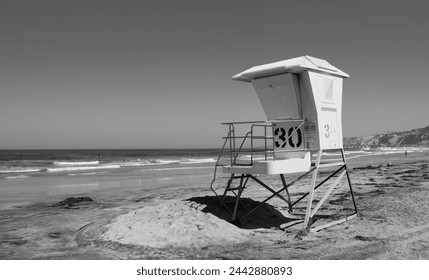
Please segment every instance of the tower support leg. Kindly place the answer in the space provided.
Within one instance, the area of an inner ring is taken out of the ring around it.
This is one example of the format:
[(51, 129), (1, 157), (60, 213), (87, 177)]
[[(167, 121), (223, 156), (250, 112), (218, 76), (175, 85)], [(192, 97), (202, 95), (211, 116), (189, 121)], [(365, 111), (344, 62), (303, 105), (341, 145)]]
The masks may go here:
[[(319, 150), (317, 156), (315, 163), (315, 169), (313, 173), (306, 210), (303, 226), (302, 230), (309, 230), (315, 232), (320, 230), (352, 219), (357, 217), (357, 209), (349, 173), (347, 167), (346, 161), (343, 149), (339, 149), (341, 153), (342, 162), (336, 163), (321, 164), (322, 150)], [(311, 228), (312, 223), (312, 219), (334, 189), (339, 183), (343, 179), (344, 175), (346, 175), (353, 203), (354, 209), (354, 213), (344, 218), (334, 221), (328, 223), (317, 227)], [(313, 201), (314, 197), (314, 191), (320, 186), (326, 182), (327, 180), (340, 171), (343, 170), (338, 176), (334, 182), (326, 191), (320, 200), (314, 208), (312, 208)], [(321, 183), (316, 186), (316, 182), (318, 174), (319, 168), (326, 166), (338, 165), (338, 163), (341, 167)]]
[(322, 153), (322, 150), (319, 150), (317, 156), (315, 165), (315, 169), (313, 171), (310, 188), (309, 196), (304, 220), (303, 229), (304, 230), (309, 227), (310, 218), (312, 203), (313, 200), (316, 183), (318, 171)]
[(280, 177), (284, 188), (287, 196), (289, 212), (291, 213), (293, 212), (291, 198), (288, 188), (288, 185), (287, 185), (283, 174), (280, 174)]

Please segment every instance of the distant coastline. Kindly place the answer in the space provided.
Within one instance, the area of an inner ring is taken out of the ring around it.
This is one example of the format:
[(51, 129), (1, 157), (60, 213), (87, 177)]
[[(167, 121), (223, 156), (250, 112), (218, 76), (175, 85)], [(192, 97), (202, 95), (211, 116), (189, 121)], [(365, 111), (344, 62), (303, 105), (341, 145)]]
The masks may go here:
[(378, 134), (369, 136), (353, 137), (344, 138), (344, 148), (351, 150), (371, 149), (380, 148), (429, 148), (429, 126), (423, 128), (413, 129), (408, 131), (396, 132), (390, 132), (383, 134)]

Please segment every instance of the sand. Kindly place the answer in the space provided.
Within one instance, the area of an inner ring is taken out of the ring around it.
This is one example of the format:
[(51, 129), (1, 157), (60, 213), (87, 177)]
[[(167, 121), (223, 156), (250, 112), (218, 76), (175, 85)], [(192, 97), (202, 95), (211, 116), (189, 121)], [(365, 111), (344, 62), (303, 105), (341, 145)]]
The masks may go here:
[[(378, 164), (356, 168), (351, 172), (359, 213), (358, 218), (316, 233), (300, 235), (298, 229), (280, 230), (279, 225), (285, 221), (285, 208), (279, 201), (273, 200), (244, 220), (240, 229), (228, 223), (227, 215), (214, 196), (202, 196), (190, 197), (186, 200), (175, 198), (149, 202), (131, 199), (126, 202), (104, 200), (82, 201), (70, 207), (51, 207), (55, 202), (33, 204), (0, 210), (0, 259), (410, 259), (429, 259), (429, 165), (426, 158), (392, 163)], [(329, 213), (341, 213), (349, 209), (351, 201), (346, 191), (339, 190), (333, 194), (322, 210)], [(244, 196), (253, 195), (252, 199), (244, 200), (243, 209), (264, 196), (263, 190), (252, 188)], [(298, 205), (297, 210), (303, 210), (306, 205)]]
[(107, 240), (124, 244), (131, 244), (158, 248), (162, 248), (170, 246), (183, 247), (202, 247), (210, 245), (219, 245), (239, 243), (246, 241), (250, 232), (239, 228), (209, 213), (205, 213), (199, 210), (193, 208), (181, 201), (168, 201), (155, 206), (146, 207), (140, 210), (131, 212), (120, 216), (108, 225), (108, 229), (101, 237)]

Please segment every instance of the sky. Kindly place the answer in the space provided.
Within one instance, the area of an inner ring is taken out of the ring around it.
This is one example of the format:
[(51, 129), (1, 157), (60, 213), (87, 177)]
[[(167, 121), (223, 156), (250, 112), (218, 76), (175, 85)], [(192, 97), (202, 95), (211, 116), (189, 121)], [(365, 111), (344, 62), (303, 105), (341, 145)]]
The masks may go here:
[(429, 126), (429, 1), (274, 1), (240, 1), (88, 0), (0, 0), (0, 149), (135, 148), (220, 148), (227, 130), (221, 122), (264, 120), (266, 117), (251, 84), (230, 80), (232, 76), (253, 66), (306, 55), (322, 58), (352, 76), (344, 81), (343, 102), (343, 135), (347, 137), (406, 130)]

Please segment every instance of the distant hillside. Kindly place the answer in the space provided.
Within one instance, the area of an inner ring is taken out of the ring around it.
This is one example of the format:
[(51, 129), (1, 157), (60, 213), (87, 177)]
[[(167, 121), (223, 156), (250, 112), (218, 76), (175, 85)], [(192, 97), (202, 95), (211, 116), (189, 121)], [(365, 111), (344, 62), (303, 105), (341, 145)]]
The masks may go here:
[(429, 147), (429, 126), (423, 128), (413, 129), (409, 131), (397, 132), (389, 132), (385, 134), (380, 134), (369, 136), (344, 138), (344, 148), (366, 148), (389, 147)]

